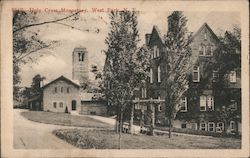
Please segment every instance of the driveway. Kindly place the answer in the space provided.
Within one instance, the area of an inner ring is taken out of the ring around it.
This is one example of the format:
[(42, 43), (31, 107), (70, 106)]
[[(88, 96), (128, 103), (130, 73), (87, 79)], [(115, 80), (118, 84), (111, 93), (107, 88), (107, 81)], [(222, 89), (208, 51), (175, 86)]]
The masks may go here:
[(14, 140), (13, 144), (15, 149), (71, 149), (75, 148), (75, 147), (69, 144), (58, 138), (54, 135), (52, 133), (53, 130), (58, 129), (75, 128), (73, 127), (64, 126), (56, 125), (52, 125), (34, 122), (30, 121), (23, 117), (20, 113), (26, 110), (14, 109)]

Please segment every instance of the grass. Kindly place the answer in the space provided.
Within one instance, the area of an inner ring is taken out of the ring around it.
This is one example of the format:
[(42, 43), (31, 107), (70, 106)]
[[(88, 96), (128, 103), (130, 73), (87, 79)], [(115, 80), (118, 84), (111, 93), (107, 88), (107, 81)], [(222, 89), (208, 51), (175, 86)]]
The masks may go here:
[[(241, 140), (233, 138), (223, 138), (207, 137), (181, 136), (175, 136), (174, 134), (170, 140), (167, 136), (158, 136), (138, 135), (122, 134), (122, 149), (241, 149)], [(53, 135), (54, 134), (58, 137), (79, 148), (84, 149), (93, 149), (91, 148), (100, 149), (118, 149), (118, 135), (114, 131), (108, 130), (89, 130), (89, 131), (77, 129), (61, 129), (53, 131)]]
[(99, 128), (114, 128), (110, 125), (97, 120), (90, 118), (86, 116), (80, 116), (72, 115), (64, 113), (42, 112), (44, 111), (29, 111), (27, 112), (22, 112), (21, 115), (28, 119), (32, 121), (49, 124), (59, 125), (68, 126), (80, 127)]

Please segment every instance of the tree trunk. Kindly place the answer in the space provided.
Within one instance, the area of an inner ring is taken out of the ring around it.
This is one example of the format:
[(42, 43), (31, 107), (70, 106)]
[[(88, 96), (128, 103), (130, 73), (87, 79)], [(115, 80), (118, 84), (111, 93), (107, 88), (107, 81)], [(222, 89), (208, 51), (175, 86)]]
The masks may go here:
[(132, 104), (131, 114), (130, 125), (130, 133), (133, 134), (134, 134), (133, 122), (134, 114), (134, 104)]
[(150, 124), (151, 122), (150, 127), (150, 135), (153, 136), (154, 134), (154, 130), (155, 116), (155, 109), (153, 104), (150, 104), (150, 114), (151, 120)]
[(121, 149), (121, 136), (122, 132), (123, 120), (123, 114), (121, 111), (120, 115), (120, 119), (119, 128), (119, 149)]
[(169, 138), (171, 138), (171, 134), (172, 122), (171, 117), (169, 117)]
[(116, 119), (115, 130), (117, 134), (119, 131), (119, 119), (117, 115)]
[(141, 109), (141, 112), (140, 125), (141, 130), (144, 126), (144, 111), (145, 110)]

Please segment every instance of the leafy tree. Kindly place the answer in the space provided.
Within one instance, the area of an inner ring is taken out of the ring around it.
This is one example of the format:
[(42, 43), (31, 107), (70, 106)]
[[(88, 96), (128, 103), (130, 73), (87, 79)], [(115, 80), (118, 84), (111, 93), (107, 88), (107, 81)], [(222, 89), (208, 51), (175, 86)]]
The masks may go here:
[(186, 25), (188, 20), (181, 11), (174, 11), (168, 18), (168, 31), (166, 37), (165, 43), (167, 50), (167, 54), (166, 61), (167, 67), (165, 80), (166, 90), (166, 99), (165, 97), (166, 112), (169, 122), (169, 138), (171, 138), (171, 131), (172, 121), (176, 116), (177, 113), (180, 109), (180, 105), (181, 98), (188, 88), (188, 75), (191, 65), (191, 50), (190, 46), (191, 39), (191, 35), (188, 35), (188, 30)]
[(33, 13), (22, 11), (13, 11), (13, 94), (14, 98), (18, 98), (19, 91), (20, 89), (19, 84), (21, 81), (20, 73), (20, 69), (23, 64), (34, 62), (36, 61), (36, 59), (44, 55), (44, 50), (42, 54), (41, 52), (42, 50), (49, 49), (53, 48), (57, 43), (58, 45), (58, 41), (49, 41), (45, 42), (40, 39), (39, 34), (40, 29), (29, 29), (31, 28), (42, 25), (54, 23), (58, 24), (75, 29), (75, 27), (64, 23), (59, 23), (62, 21), (70, 20), (72, 21), (77, 20), (80, 12), (73, 13), (69, 15), (62, 18), (57, 18), (53, 20), (43, 21), (44, 22), (39, 22), (38, 13)]
[(34, 76), (32, 80), (32, 82), (30, 87), (26, 87), (21, 93), (23, 97), (29, 99), (35, 96), (41, 95), (42, 91), (41, 82), (42, 84), (43, 80), (47, 79), (39, 74), (38, 74)]
[[(111, 104), (116, 110), (116, 124), (117, 124), (116, 128), (119, 133), (119, 149), (121, 146), (121, 139), (122, 125), (125, 118), (130, 115), (130, 112), (133, 107), (132, 100), (134, 96), (135, 87), (137, 87), (142, 81), (146, 79), (147, 75), (147, 66), (143, 66), (149, 64), (149, 55), (147, 55), (148, 51), (145, 47), (138, 49), (139, 36), (137, 26), (137, 13), (134, 11), (123, 11), (121, 12), (112, 12), (108, 15), (111, 21), (110, 31), (105, 41), (108, 47), (107, 51), (105, 51), (106, 55), (106, 62), (103, 75), (104, 82), (109, 83), (105, 90), (106, 97)], [(142, 55), (143, 53), (145, 53), (143, 58)]]

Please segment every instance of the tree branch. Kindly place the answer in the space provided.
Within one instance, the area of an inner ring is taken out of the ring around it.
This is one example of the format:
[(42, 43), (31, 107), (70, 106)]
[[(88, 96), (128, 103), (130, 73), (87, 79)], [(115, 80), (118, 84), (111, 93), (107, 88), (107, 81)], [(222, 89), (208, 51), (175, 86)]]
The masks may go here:
[(46, 45), (35, 50), (31, 51), (28, 53), (21, 57), (21, 56), (14, 61), (12, 62), (17, 63), (18, 62), (32, 53), (33, 53), (42, 49), (47, 48), (51, 46), (51, 44), (47, 45)]
[(28, 28), (34, 26), (45, 25), (43, 24), (53, 23), (57, 22), (62, 21), (76, 15), (81, 12), (83, 11), (79, 11), (66, 17), (54, 20), (42, 22), (41, 23), (37, 23), (28, 25), (26, 25), (13, 31), (13, 34), (17, 32), (26, 28)]

